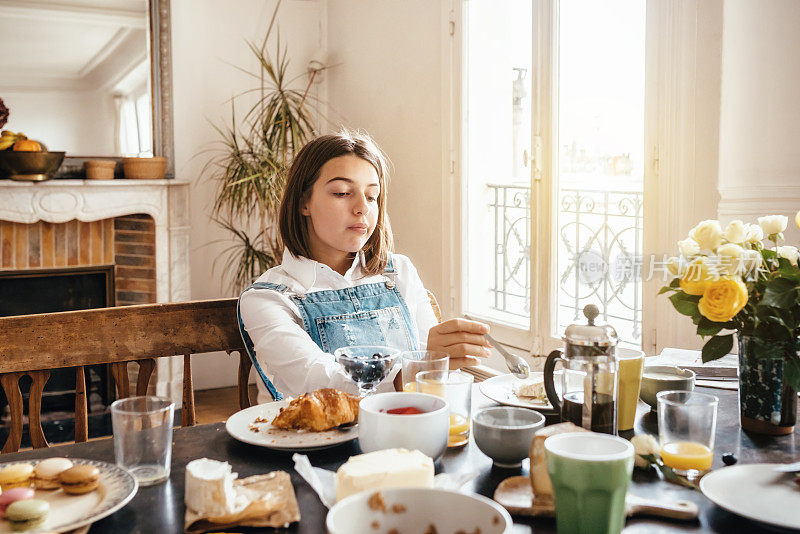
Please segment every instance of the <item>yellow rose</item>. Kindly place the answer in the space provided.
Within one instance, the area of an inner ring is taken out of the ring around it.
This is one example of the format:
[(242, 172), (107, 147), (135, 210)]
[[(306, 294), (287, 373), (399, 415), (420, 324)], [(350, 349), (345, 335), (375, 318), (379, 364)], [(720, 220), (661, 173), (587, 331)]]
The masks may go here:
[(728, 322), (744, 307), (748, 300), (747, 288), (741, 279), (732, 277), (722, 277), (717, 280), (707, 282), (703, 295), (698, 304), (699, 312), (709, 320), (716, 322)]
[(701, 257), (691, 263), (687, 266), (683, 275), (680, 279), (679, 284), (682, 290), (686, 293), (692, 295), (703, 295), (707, 284), (711, 281), (717, 279), (717, 276), (710, 272), (708, 266), (705, 262), (705, 258)]

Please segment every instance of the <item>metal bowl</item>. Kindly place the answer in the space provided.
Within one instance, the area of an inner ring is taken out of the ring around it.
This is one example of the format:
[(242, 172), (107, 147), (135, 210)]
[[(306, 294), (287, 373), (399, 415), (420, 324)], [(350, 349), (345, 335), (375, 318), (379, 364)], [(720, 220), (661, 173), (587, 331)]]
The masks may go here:
[(49, 179), (56, 173), (64, 159), (65, 152), (33, 152), (5, 150), (0, 152), (0, 177), (24, 181), (41, 181)]

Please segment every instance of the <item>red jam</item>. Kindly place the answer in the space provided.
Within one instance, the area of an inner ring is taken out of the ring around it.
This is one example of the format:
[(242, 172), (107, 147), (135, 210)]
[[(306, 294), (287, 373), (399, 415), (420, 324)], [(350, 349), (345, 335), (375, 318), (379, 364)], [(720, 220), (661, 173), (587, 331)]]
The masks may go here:
[(390, 414), (401, 415), (412, 415), (425, 413), (425, 412), (413, 406), (403, 407), (386, 410), (386, 413)]

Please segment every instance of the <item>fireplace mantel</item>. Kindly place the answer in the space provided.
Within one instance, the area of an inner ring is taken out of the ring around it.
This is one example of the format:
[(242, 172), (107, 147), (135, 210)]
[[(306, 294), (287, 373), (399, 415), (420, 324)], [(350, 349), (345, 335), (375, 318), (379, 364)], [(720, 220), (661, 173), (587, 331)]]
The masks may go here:
[[(155, 226), (156, 272), (156, 302), (173, 302), (186, 301), (190, 299), (189, 212), (189, 182), (177, 180), (129, 180), (121, 179), (104, 181), (58, 179), (37, 183), (0, 180), (0, 221), (29, 224), (39, 222), (62, 223), (73, 220), (89, 222), (135, 214), (148, 214), (153, 218)], [(154, 382), (156, 394), (180, 400), (182, 393), (182, 364), (176, 358), (158, 360)]]

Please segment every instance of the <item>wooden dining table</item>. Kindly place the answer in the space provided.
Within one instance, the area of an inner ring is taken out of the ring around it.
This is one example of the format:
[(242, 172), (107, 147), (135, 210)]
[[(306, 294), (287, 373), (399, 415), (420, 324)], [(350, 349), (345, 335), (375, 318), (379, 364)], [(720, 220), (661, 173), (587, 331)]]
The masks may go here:
[[(137, 495), (122, 509), (92, 525), (90, 534), (133, 533), (155, 534), (183, 532), (184, 523), (184, 490), (185, 466), (192, 460), (204, 457), (229, 462), (240, 478), (282, 469), (290, 474), (301, 512), (301, 520), (285, 529), (262, 529), (248, 528), (226, 529), (230, 532), (259, 532), (324, 533), (327, 510), (314, 491), (293, 469), (292, 453), (273, 450), (239, 442), (227, 434), (224, 422), (174, 429), (171, 472), (168, 482), (156, 486), (139, 488)], [(628, 519), (624, 533), (714, 532), (727, 534), (773, 532), (760, 525), (719, 508), (699, 492), (663, 480), (656, 471), (635, 469), (629, 491), (639, 496), (664, 501), (689, 500), (697, 503), (700, 513), (697, 521), (683, 522), (657, 518), (637, 517)], [(737, 392), (728, 390), (697, 388), (720, 398), (715, 446), (714, 469), (722, 466), (721, 455), (728, 452), (735, 454), (740, 463), (784, 463), (800, 459), (800, 432), (796, 429), (791, 435), (776, 437), (757, 436), (743, 432), (738, 424)], [(463, 448), (449, 450), (436, 464), (437, 472), (476, 471), (480, 474), (463, 488), (491, 497), (499, 483), (508, 477), (528, 474), (528, 459), (519, 469), (494, 468), (492, 461), (471, 442)], [(59, 456), (114, 462), (113, 438), (3, 455), (2, 461), (28, 460)], [(351, 456), (360, 453), (357, 440), (327, 449), (307, 453), (312, 465), (334, 471)], [(550, 518), (514, 517), (514, 533), (556, 533), (555, 521)], [(657, 435), (657, 419), (646, 405), (640, 403), (635, 431)], [(477, 383), (473, 395), (473, 409), (495, 404), (481, 394)], [(548, 424), (558, 422), (552, 417), (548, 417)], [(800, 511), (800, 490), (797, 504)]]

